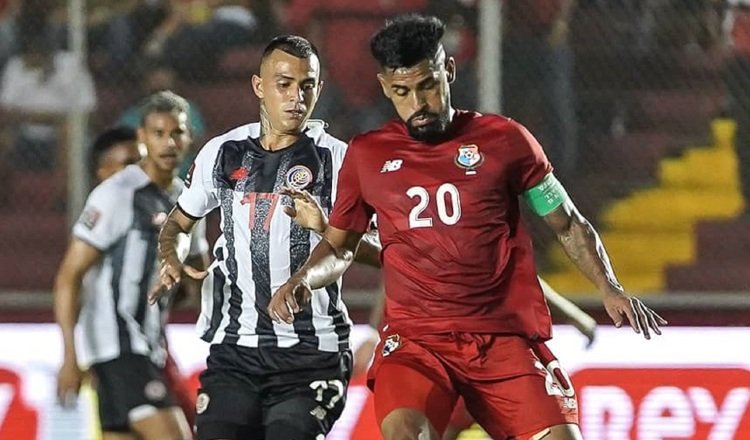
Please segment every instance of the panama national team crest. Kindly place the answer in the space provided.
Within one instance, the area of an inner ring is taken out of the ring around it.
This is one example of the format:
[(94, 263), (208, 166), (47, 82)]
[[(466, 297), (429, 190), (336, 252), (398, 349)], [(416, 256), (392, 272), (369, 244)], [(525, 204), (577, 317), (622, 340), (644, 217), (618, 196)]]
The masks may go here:
[(400, 335), (398, 334), (394, 334), (387, 337), (386, 338), (383, 343), (382, 354), (383, 357), (387, 357), (391, 354), (401, 346)]
[(308, 186), (312, 182), (313, 178), (312, 171), (311, 173), (310, 169), (302, 165), (296, 165), (289, 170), (286, 175), (286, 181), (287, 185), (297, 190), (301, 190)]
[(461, 168), (465, 169), (467, 175), (476, 174), (476, 169), (483, 163), (484, 157), (480, 151), (478, 146), (474, 144), (460, 145), (455, 159), (455, 164)]

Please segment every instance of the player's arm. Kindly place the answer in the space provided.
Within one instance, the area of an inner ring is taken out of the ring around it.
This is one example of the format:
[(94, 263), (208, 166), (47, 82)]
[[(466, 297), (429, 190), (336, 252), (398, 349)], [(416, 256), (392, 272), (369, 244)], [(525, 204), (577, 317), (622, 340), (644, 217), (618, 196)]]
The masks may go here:
[(101, 259), (102, 253), (99, 249), (79, 239), (74, 237), (69, 244), (55, 278), (53, 289), (53, 306), (55, 319), (60, 328), (63, 341), (63, 360), (58, 373), (57, 392), (58, 401), (65, 406), (73, 405), (81, 384), (82, 373), (78, 366), (75, 339), (74, 333), (81, 307), (80, 296), (82, 281), (85, 274), (91, 268)]
[[(290, 187), (280, 189), (280, 193), (291, 197), (293, 201), (293, 206), (284, 206), (284, 212), (303, 228), (308, 229), (323, 237), (328, 227), (328, 218), (323, 209), (317, 201), (308, 191), (295, 189)], [(354, 258), (355, 262), (377, 268), (381, 268), (380, 253), (382, 249), (377, 231), (370, 231), (363, 235), (361, 242), (357, 248)]]
[(306, 263), (283, 285), (274, 293), (267, 309), (269, 316), (277, 323), (285, 322), (291, 324), (294, 320), (293, 314), (301, 311), (301, 306), (308, 302), (312, 294), (312, 290), (332, 284), (340, 278), (352, 262), (363, 233), (339, 229), (329, 225), (326, 230), (322, 240), (316, 245)]
[(149, 293), (149, 303), (154, 304), (159, 297), (175, 288), (181, 282), (183, 273), (193, 280), (203, 280), (207, 275), (207, 271), (202, 270), (206, 267), (205, 263), (200, 267), (195, 267), (180, 261), (177, 251), (177, 238), (180, 233), (190, 234), (199, 219), (193, 218), (185, 214), (177, 204), (171, 211), (160, 232), (158, 242), (158, 248), (160, 263), (160, 284)]
[(539, 281), (553, 317), (555, 321), (561, 321), (572, 325), (584, 335), (588, 340), (588, 345), (592, 344), (595, 338), (596, 322), (593, 318), (582, 310), (576, 305), (553, 289), (548, 283), (539, 277)]
[(650, 339), (650, 331), (661, 334), (659, 326), (667, 323), (661, 317), (635, 297), (626, 294), (616, 277), (605, 248), (597, 232), (584, 216), (580, 213), (561, 184), (551, 172), (536, 185), (524, 192), (524, 197), (532, 210), (541, 216), (554, 233), (568, 256), (583, 274), (593, 282), (603, 295), (604, 306), (608, 314), (618, 327), (622, 325), (623, 319), (627, 319), (636, 333), (643, 333), (645, 338)]

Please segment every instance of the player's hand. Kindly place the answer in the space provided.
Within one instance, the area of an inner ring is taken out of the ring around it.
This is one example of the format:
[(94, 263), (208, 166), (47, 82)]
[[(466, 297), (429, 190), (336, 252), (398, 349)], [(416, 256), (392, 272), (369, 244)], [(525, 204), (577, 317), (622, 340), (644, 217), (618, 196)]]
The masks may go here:
[(272, 295), (267, 311), (269, 315), (274, 322), (292, 324), (294, 320), (294, 314), (300, 312), (302, 307), (310, 301), (312, 294), (309, 284), (301, 278), (292, 278), (283, 285)]
[(373, 334), (369, 337), (358, 347), (354, 353), (353, 362), (353, 368), (352, 377), (355, 377), (365, 372), (368, 368), (373, 357), (375, 347), (377, 346), (378, 340), (377, 334), (373, 332)]
[(603, 302), (606, 310), (616, 327), (620, 328), (626, 318), (636, 333), (642, 333), (646, 339), (650, 339), (652, 330), (656, 335), (661, 335), (660, 325), (666, 325), (668, 322), (648, 307), (638, 298), (618, 291), (612, 291), (605, 294)]
[(302, 227), (313, 231), (321, 235), (324, 233), (328, 223), (328, 219), (322, 208), (315, 198), (307, 190), (300, 190), (285, 186), (279, 192), (292, 198), (294, 206), (284, 206), (283, 211)]
[(83, 373), (75, 362), (63, 362), (63, 363), (58, 372), (57, 379), (57, 398), (60, 405), (65, 408), (71, 408), (75, 406), (83, 377)]
[(184, 265), (176, 258), (166, 258), (161, 260), (161, 266), (159, 278), (159, 282), (148, 294), (148, 300), (149, 304), (155, 304), (159, 298), (174, 291), (180, 283), (183, 273), (190, 278), (197, 280), (203, 280), (208, 274), (208, 270), (199, 270), (188, 265)]

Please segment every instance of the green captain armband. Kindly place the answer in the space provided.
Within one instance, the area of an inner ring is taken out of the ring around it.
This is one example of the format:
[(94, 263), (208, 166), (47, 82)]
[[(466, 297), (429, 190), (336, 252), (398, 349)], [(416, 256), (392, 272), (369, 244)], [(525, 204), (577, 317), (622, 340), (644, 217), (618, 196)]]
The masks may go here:
[(540, 216), (545, 216), (563, 204), (568, 198), (567, 193), (562, 185), (551, 172), (542, 179), (540, 183), (524, 192), (523, 196), (531, 210)]

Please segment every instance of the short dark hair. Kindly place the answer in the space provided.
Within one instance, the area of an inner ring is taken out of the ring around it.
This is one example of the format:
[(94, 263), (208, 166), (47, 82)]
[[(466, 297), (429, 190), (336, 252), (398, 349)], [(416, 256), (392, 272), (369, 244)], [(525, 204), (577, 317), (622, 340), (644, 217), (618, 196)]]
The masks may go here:
[(299, 58), (305, 59), (309, 58), (313, 55), (320, 58), (317, 47), (308, 40), (300, 36), (294, 35), (282, 35), (273, 38), (265, 48), (261, 57), (259, 67), (260, 67), (268, 56), (277, 49)]
[(107, 129), (103, 132), (95, 139), (90, 148), (89, 153), (89, 171), (92, 176), (96, 174), (96, 170), (99, 166), (102, 157), (117, 144), (125, 142), (135, 142), (137, 139), (137, 134), (134, 128), (126, 126), (118, 126)]
[(387, 21), (384, 27), (379, 30), (372, 38), (370, 44), (371, 53), (382, 68), (390, 68), (411, 67), (426, 59), (432, 59), (436, 54), (445, 31), (445, 24), (435, 16), (425, 16), (417, 14), (404, 14)]
[(147, 97), (144, 101), (141, 107), (141, 116), (140, 125), (143, 126), (147, 117), (151, 114), (158, 113), (185, 113), (189, 115), (190, 110), (190, 106), (187, 100), (181, 96), (169, 90), (163, 90), (155, 93)]

